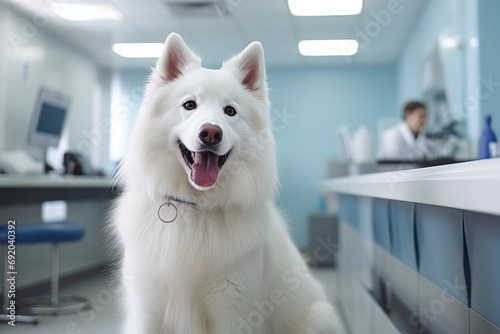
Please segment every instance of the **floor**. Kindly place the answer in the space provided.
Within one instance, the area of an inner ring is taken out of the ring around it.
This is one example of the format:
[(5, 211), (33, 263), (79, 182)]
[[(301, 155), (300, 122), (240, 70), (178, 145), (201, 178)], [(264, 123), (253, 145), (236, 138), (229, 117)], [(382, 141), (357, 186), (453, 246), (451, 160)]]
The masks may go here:
[[(18, 323), (13, 327), (5, 323), (0, 323), (0, 333), (7, 334), (95, 334), (107, 333), (105, 334), (119, 334), (119, 322), (116, 301), (113, 294), (113, 290), (109, 287), (107, 278), (101, 276), (95, 276), (78, 283), (75, 283), (65, 287), (61, 287), (61, 293), (77, 293), (90, 299), (94, 308), (90, 310), (75, 314), (54, 316), (40, 316), (40, 320), (37, 325)], [(335, 283), (336, 276), (334, 269), (316, 269), (312, 271), (316, 278), (321, 281), (332, 304), (336, 298)]]

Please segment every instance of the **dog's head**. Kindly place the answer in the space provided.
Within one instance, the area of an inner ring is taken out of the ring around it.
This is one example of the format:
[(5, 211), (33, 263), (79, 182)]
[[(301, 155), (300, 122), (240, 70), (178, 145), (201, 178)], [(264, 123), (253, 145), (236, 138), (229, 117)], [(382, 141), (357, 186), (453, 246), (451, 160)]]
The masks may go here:
[(143, 188), (152, 196), (176, 196), (209, 207), (232, 204), (250, 207), (261, 199), (272, 195), (276, 184), (276, 173), (274, 143), (270, 124), (268, 90), (266, 80), (263, 49), (260, 43), (254, 42), (239, 54), (227, 61), (217, 70), (202, 68), (200, 60), (185, 44), (179, 35), (171, 34), (167, 39), (162, 53), (148, 83), (145, 96), (123, 165), (122, 177), (127, 187)]

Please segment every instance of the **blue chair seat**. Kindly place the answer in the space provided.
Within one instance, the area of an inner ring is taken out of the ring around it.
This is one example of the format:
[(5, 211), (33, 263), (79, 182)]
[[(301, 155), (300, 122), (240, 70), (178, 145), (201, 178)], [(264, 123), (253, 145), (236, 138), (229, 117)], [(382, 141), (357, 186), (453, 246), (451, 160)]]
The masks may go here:
[[(59, 243), (65, 242), (76, 241), (82, 239), (84, 233), (84, 229), (81, 225), (72, 223), (65, 221), (58, 221), (56, 222), (15, 225), (15, 236), (14, 240), (16, 244), (51, 243), (52, 252), (51, 261), (51, 291), (50, 295), (25, 298), (19, 302), (20, 308), (24, 308), (34, 314), (53, 314), (51, 315), (80, 312), (87, 309), (91, 306), (88, 298), (70, 295), (59, 295)], [(0, 244), (7, 244), (9, 240), (9, 231), (8, 226), (0, 226)], [(37, 322), (37, 317), (30, 316), (26, 316), (24, 321), (29, 322)], [(6, 294), (4, 294), (4, 310), (9, 301)], [(3, 255), (7, 258), (8, 253), (6, 248)], [(3, 275), (8, 275), (5, 271)]]
[[(23, 244), (48, 242), (52, 243), (74, 241), (81, 239), (84, 233), (84, 229), (81, 225), (64, 222), (58, 222), (56, 223), (21, 224), (15, 226), (15, 240), (16, 244), (25, 243)], [(8, 226), (0, 226), (0, 244), (6, 244), (8, 239)]]

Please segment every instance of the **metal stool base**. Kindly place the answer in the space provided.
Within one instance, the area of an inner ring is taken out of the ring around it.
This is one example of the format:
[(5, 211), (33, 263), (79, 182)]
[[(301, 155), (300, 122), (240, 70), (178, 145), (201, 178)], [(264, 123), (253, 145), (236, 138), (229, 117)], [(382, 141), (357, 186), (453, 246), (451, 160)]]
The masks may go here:
[[(38, 324), (39, 320), (38, 316), (26, 315), (17, 315), (16, 313), (15, 320), (17, 324), (17, 322), (22, 323), (27, 323)], [(4, 314), (0, 314), (0, 322), (9, 322), (12, 320), (11, 319), (8, 315)]]
[(57, 303), (53, 303), (51, 296), (39, 296), (26, 298), (20, 301), (20, 309), (38, 315), (53, 315), (75, 313), (90, 309), (90, 303), (87, 298), (70, 295), (59, 295)]

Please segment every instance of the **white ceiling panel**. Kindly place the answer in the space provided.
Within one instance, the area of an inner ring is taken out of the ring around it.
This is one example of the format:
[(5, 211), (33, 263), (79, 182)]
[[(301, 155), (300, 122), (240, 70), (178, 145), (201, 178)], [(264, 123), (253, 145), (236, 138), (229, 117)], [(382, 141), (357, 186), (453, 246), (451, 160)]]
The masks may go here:
[[(123, 21), (92, 23), (78, 23), (66, 21), (51, 14), (47, 28), (60, 38), (86, 53), (103, 67), (112, 68), (129, 68), (150, 66), (155, 63), (155, 59), (129, 59), (118, 56), (111, 51), (112, 44), (118, 42), (163, 42), (168, 34), (174, 31), (180, 33), (188, 44), (203, 58), (203, 63), (211, 67), (219, 66), (223, 60), (240, 51), (251, 41), (258, 40), (264, 45), (267, 65), (271, 67), (322, 66), (348, 66), (389, 64), (396, 61), (409, 34), (420, 12), (428, 0), (397, 1), (379, 0), (365, 0), (362, 13), (356, 16), (318, 17), (295, 17), (290, 14), (286, 0), (102, 0), (93, 0), (93, 2), (111, 4), (123, 13)], [(297, 44), (301, 39), (320, 39), (357, 38), (360, 43), (368, 36), (368, 43), (363, 43), (357, 55), (350, 57), (304, 57), (299, 54)], [(0, 0), (0, 4), (5, 3), (28, 17), (41, 10), (47, 10), (39, 6), (48, 4), (51, 0)], [(202, 8), (193, 4), (206, 2), (214, 1)], [(397, 13), (389, 6), (396, 3), (401, 4), (396, 8)], [(189, 6), (172, 7), (172, 2)], [(76, 0), (76, 2), (84, 3), (88, 0)]]

